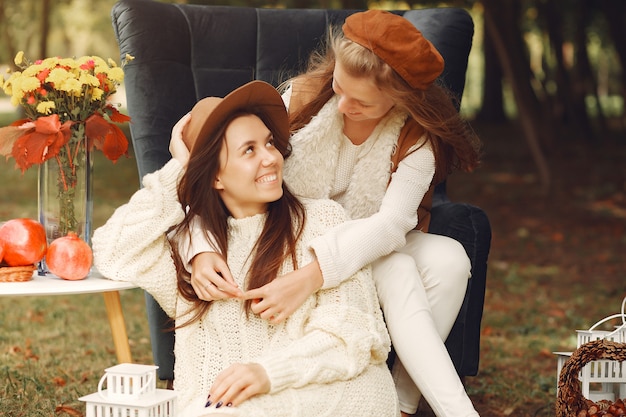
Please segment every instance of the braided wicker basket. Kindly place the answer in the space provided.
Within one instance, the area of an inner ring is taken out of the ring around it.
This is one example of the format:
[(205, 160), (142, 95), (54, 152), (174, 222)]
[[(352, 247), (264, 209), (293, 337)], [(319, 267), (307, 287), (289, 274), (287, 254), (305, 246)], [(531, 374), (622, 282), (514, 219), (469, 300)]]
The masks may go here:
[(28, 266), (14, 266), (16, 267), (2, 266), (0, 268), (0, 282), (23, 282), (28, 281), (32, 279), (33, 273), (36, 267), (33, 264)]
[(579, 348), (575, 350), (570, 358), (564, 365), (559, 376), (558, 387), (558, 394), (556, 402), (556, 417), (573, 417), (597, 415), (603, 415), (612, 404), (608, 401), (603, 400), (597, 404), (583, 396), (581, 390), (581, 384), (578, 376), (583, 367), (588, 363), (595, 360), (608, 359), (622, 362), (626, 360), (626, 344), (600, 339), (583, 344)]

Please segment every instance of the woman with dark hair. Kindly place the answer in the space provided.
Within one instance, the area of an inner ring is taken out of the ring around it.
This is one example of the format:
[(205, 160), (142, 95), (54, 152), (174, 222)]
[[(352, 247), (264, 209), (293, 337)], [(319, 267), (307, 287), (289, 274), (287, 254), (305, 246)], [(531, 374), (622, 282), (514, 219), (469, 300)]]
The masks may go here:
[[(278, 324), (269, 322), (252, 312), (260, 300), (237, 297), (207, 301), (201, 299), (190, 283), (190, 275), (182, 266), (180, 240), (200, 231), (224, 257), (237, 287), (247, 290), (258, 289), (278, 277), (312, 261), (308, 242), (346, 219), (343, 209), (331, 200), (297, 200), (282, 181), (283, 160), (289, 153), (289, 132), (287, 114), (280, 96), (271, 85), (256, 81), (241, 87), (224, 98), (203, 98), (192, 110), (193, 120), (185, 130), (184, 143), (173, 141), (170, 147), (174, 158), (160, 170), (144, 177), (144, 186), (101, 227), (95, 231), (93, 239), (95, 265), (103, 275), (116, 280), (132, 281), (151, 293), (176, 324), (174, 389), (179, 392), (178, 409), (185, 417), (206, 415), (263, 416), (399, 416), (399, 408), (393, 382), (385, 363), (390, 346), (369, 268), (362, 268), (335, 288), (315, 292), (287, 319)], [(186, 156), (178, 158), (188, 148), (192, 149), (185, 168)]]

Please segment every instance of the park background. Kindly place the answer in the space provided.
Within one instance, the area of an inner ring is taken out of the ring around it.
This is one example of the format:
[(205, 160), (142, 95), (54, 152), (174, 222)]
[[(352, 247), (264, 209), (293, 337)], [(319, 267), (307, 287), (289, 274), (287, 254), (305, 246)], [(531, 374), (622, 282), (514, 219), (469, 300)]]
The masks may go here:
[[(447, 6), (467, 8), (474, 20), (475, 32), (461, 111), (484, 141), (483, 165), (472, 174), (455, 173), (447, 183), (450, 198), (483, 207), (489, 217), (493, 234), (488, 270), (479, 375), (465, 379), (468, 392), (481, 416), (553, 416), (556, 391), (556, 360), (552, 352), (575, 349), (575, 329), (586, 329), (604, 317), (619, 312), (626, 292), (626, 118), (624, 100), (626, 85), (626, 3), (622, 0), (496, 0), (435, 2), (411, 1), (317, 0), (230, 0), (193, 3), (262, 7), (371, 9), (399, 9)], [(104, 370), (116, 361), (101, 294), (68, 297), (0, 298), (0, 416), (80, 416), (85, 408), (76, 398), (94, 391)], [(121, 62), (109, 17), (114, 0), (0, 0), (0, 68), (13, 69), (13, 58), (20, 49), (32, 60), (42, 57), (96, 55)], [(94, 190), (94, 227), (100, 225), (140, 186), (132, 151), (114, 165), (96, 152)], [(21, 217), (37, 218), (37, 167), (21, 173), (11, 160), (0, 160), (0, 220)], [(132, 290), (121, 293), (134, 362), (152, 364), (152, 359), (142, 291)], [(6, 126), (20, 116), (0, 92), (0, 126)], [(124, 104), (123, 87), (115, 100)]]

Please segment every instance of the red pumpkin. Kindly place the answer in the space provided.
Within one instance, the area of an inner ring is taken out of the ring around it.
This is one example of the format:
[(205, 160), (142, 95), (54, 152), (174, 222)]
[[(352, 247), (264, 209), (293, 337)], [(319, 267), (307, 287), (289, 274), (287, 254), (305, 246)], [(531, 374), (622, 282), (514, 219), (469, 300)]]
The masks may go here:
[(38, 222), (34, 220), (26, 218), (20, 218), (9, 220), (0, 227), (0, 245), (3, 246), (4, 252), (3, 261), (10, 266), (28, 266), (40, 261), (46, 253), (47, 247), (46, 233), (43, 226)]
[(3, 258), (4, 252), (4, 246), (1, 241), (0, 244), (0, 263), (1, 263)]
[(89, 273), (92, 263), (93, 255), (90, 246), (73, 232), (68, 232), (67, 236), (55, 239), (50, 245), (46, 255), (46, 264), (50, 272), (61, 278), (68, 280), (80, 280), (85, 278)]

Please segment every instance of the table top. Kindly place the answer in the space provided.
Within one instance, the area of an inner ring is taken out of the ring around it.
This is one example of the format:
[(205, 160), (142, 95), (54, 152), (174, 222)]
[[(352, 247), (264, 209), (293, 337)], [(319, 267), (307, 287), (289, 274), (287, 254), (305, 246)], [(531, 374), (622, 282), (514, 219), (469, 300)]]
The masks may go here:
[(0, 297), (5, 296), (35, 296), (58, 295), (98, 293), (136, 288), (137, 286), (131, 283), (111, 280), (104, 278), (97, 270), (93, 269), (85, 279), (75, 281), (65, 280), (49, 273), (44, 276), (38, 275), (37, 270), (34, 271), (32, 280), (24, 282), (0, 282)]

